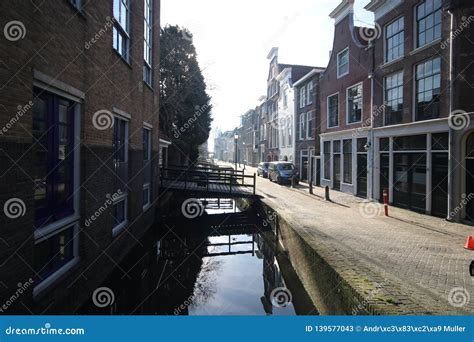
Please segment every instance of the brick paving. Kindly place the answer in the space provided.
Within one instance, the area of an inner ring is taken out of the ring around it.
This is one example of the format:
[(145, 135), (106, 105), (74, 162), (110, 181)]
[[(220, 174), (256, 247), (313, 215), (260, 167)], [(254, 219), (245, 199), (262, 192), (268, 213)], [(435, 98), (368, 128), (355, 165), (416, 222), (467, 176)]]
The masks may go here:
[[(287, 186), (281, 186), (259, 177), (257, 181), (257, 193), (263, 196), (263, 202), (277, 211), (315, 249), (330, 263), (332, 267), (351, 283), (351, 273), (355, 288), (363, 297), (368, 291), (356, 283), (361, 276), (384, 286), (384, 291), (396, 305), (388, 310), (380, 309), (380, 313), (431, 314), (474, 314), (474, 279), (469, 274), (469, 264), (474, 258), (474, 252), (463, 248), (467, 235), (474, 235), (474, 227), (448, 222), (442, 219), (420, 214), (390, 206), (390, 217), (383, 216), (383, 206), (354, 196), (331, 190), (331, 202), (324, 201), (324, 188), (314, 187), (314, 195), (310, 195), (307, 185), (303, 183), (293, 189)], [(453, 299), (455, 306), (448, 299), (450, 292), (454, 292), (458, 288)], [(247, 173), (257, 172), (254, 168), (247, 167)], [(460, 307), (456, 307), (456, 303), (464, 304)]]

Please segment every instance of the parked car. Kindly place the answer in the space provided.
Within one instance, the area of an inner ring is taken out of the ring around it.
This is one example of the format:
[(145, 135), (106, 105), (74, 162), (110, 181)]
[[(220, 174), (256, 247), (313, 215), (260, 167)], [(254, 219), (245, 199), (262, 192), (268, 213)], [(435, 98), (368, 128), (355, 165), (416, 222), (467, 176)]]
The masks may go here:
[(295, 167), (293, 163), (289, 162), (270, 162), (268, 172), (268, 177), (270, 181), (275, 181), (279, 184), (287, 183), (291, 183), (292, 177), (295, 177), (295, 183), (298, 184), (299, 182), (299, 174)]
[(263, 163), (259, 163), (257, 170), (257, 174), (258, 176), (262, 176), (264, 178), (268, 178), (268, 168), (270, 163), (268, 162), (261, 162)]

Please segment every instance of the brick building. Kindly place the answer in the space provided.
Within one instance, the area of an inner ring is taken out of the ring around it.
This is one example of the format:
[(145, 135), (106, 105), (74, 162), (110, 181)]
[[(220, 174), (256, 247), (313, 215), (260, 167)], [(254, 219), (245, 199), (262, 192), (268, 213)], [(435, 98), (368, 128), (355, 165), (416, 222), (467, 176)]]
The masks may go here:
[(61, 0), (40, 2), (20, 1), (13, 6), (6, 1), (0, 2), (0, 26), (5, 29), (0, 37), (0, 176), (0, 203), (3, 209), (0, 213), (0, 271), (1, 276), (0, 299), (11, 298), (21, 284), (32, 283), (20, 296), (11, 302), (7, 312), (54, 313), (74, 312), (104, 280), (153, 222), (155, 215), (155, 201), (158, 196), (158, 171), (159, 137), (158, 133), (160, 0), (135, 1), (121, 0), (95, 1), (77, 1)]
[(278, 48), (272, 48), (267, 57), (270, 62), (269, 71), (267, 81), (267, 109), (268, 113), (267, 128), (267, 154), (266, 161), (274, 161), (279, 160), (290, 161), (294, 161), (295, 140), (294, 133), (294, 118), (295, 114), (294, 101), (294, 93), (293, 84), (313, 69), (315, 67), (309, 66), (282, 64), (278, 62)]
[(321, 174), (320, 165), (320, 145), (319, 141), (320, 127), (319, 123), (321, 115), (319, 101), (319, 80), (324, 69), (320, 68), (315, 68), (299, 80), (293, 84), (295, 93), (295, 119), (294, 123), (295, 131), (295, 165), (299, 172), (301, 180), (309, 181), (311, 177), (315, 185), (320, 185), (320, 178)]
[(371, 88), (373, 84), (371, 77), (372, 72), (373, 50), (367, 38), (373, 33), (371, 29), (353, 26), (353, 8), (354, 0), (343, 0), (329, 16), (335, 21), (334, 40), (330, 59), (327, 67), (320, 80), (321, 130), (320, 138), (322, 163), (323, 167), (321, 185), (363, 197), (371, 197), (371, 184), (368, 180), (371, 176), (370, 160), (368, 156), (370, 151), (369, 136), (369, 128), (371, 124)]
[[(383, 189), (388, 189), (390, 203), (405, 208), (442, 217), (450, 216), (455, 219), (473, 218), (472, 202), (462, 205), (463, 197), (474, 193), (471, 180), (474, 174), (472, 159), (474, 147), (473, 124), (466, 113), (473, 112), (473, 102), (467, 93), (472, 90), (474, 84), (472, 76), (474, 69), (470, 67), (474, 49), (472, 41), (473, 6), (466, 1), (443, 2), (439, 0), (416, 1), (412, 0), (387, 2), (378, 0), (373, 0), (365, 8), (374, 12), (378, 36), (375, 42), (374, 103), (380, 110), (374, 112), (373, 139), (374, 177), (374, 198), (381, 200)], [(458, 119), (463, 122), (460, 126), (452, 125)]]

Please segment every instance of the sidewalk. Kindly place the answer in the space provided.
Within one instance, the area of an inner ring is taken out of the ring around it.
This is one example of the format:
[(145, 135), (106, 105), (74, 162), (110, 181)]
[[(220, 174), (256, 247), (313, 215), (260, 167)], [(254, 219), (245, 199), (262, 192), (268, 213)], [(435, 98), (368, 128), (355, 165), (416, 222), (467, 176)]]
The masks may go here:
[[(324, 188), (314, 187), (314, 195), (310, 195), (307, 184), (303, 183), (293, 189), (288, 186), (280, 186), (258, 176), (257, 181), (257, 193), (263, 196), (263, 201), (279, 213), (287, 222), (291, 222), (294, 230), (331, 264), (334, 269), (345, 279), (355, 275), (362, 275), (372, 282), (383, 283), (384, 291), (390, 295), (399, 313), (414, 314), (474, 314), (474, 278), (469, 275), (469, 264), (474, 258), (474, 252), (463, 248), (467, 235), (474, 235), (474, 227), (448, 222), (442, 219), (420, 214), (390, 206), (390, 217), (383, 216), (383, 206), (351, 195), (331, 190), (331, 202), (324, 201)], [(256, 172), (256, 168), (246, 167), (246, 172), (250, 174)], [(358, 284), (354, 284), (358, 292), (367, 292)]]

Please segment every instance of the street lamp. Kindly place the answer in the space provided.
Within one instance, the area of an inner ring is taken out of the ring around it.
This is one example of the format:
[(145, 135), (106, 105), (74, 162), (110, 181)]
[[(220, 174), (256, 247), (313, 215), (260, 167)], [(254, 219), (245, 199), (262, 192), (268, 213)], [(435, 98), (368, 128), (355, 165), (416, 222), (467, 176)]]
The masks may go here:
[(234, 159), (235, 163), (235, 169), (237, 172), (237, 150), (238, 138), (239, 138), (238, 134), (236, 134), (234, 135), (235, 149), (235, 155)]

